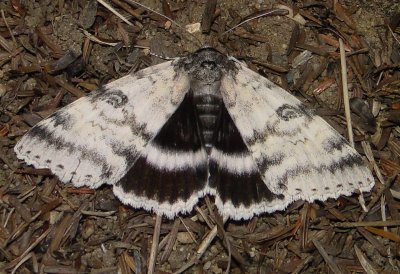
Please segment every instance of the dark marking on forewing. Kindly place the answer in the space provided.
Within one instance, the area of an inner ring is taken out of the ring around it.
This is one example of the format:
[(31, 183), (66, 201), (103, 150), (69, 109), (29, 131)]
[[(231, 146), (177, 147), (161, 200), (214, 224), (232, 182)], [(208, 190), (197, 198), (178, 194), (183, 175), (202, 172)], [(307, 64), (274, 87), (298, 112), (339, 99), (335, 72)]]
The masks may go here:
[(88, 96), (89, 100), (93, 103), (95, 103), (100, 100), (104, 101), (114, 108), (120, 108), (127, 104), (128, 100), (128, 98), (122, 91), (118, 90), (111, 90), (104, 87), (103, 87)]
[(102, 172), (100, 176), (100, 179), (104, 180), (108, 180), (108, 179), (112, 178), (113, 174), (113, 172), (110, 167), (108, 169), (104, 170), (102, 170)]
[(302, 117), (308, 120), (312, 118), (312, 117), (305, 107), (301, 105), (294, 105), (284, 104), (276, 110), (277, 116), (286, 121), (288, 121), (297, 118)]
[[(148, 67), (148, 68), (141, 70), (138, 71), (133, 74), (134, 79), (137, 80), (145, 78), (148, 79), (154, 83), (155, 82), (159, 80), (160, 79), (154, 79), (153, 75), (159, 72), (160, 70), (161, 69), (156, 69), (153, 67)], [(161, 79), (164, 80), (166, 79)], [(160, 76), (159, 74), (158, 76)], [(163, 76), (162, 74), (161, 76)]]
[(61, 126), (62, 129), (66, 131), (70, 130), (72, 127), (75, 121), (73, 117), (67, 112), (62, 109), (58, 111), (57, 111), (48, 117), (49, 120), (53, 121), (55, 127)]
[[(96, 102), (100, 100), (106, 102), (116, 109), (123, 109), (117, 111), (121, 111), (123, 115), (123, 120), (117, 120), (109, 117), (108, 113), (114, 111), (110, 109), (99, 109), (99, 115), (107, 124), (111, 124), (120, 127), (129, 126), (133, 135), (143, 139), (143, 140), (147, 141), (151, 140), (154, 136), (154, 134), (146, 130), (147, 124), (138, 122), (134, 114), (135, 113), (134, 109), (129, 110), (123, 108), (127, 104), (128, 102), (128, 98), (122, 91), (118, 90), (111, 90), (105, 87), (103, 87), (98, 90), (92, 93), (88, 96), (89, 100), (96, 106)], [(101, 127), (100, 123), (95, 125)]]
[[(25, 138), (36, 139), (40, 142), (46, 142), (47, 146), (53, 148), (60, 153), (68, 152), (70, 154), (76, 154), (81, 155), (82, 158), (91, 162), (93, 162), (93, 166), (100, 166), (102, 170), (102, 174), (109, 174), (110, 170), (110, 167), (107, 162), (107, 159), (96, 151), (92, 149), (88, 149), (84, 147), (77, 145), (74, 143), (68, 142), (64, 139), (60, 137), (56, 137), (53, 132), (49, 130), (46, 126), (40, 125), (36, 125), (27, 133)], [(46, 151), (43, 151), (41, 155), (46, 156)], [(48, 163), (47, 159), (45, 162)]]
[(337, 133), (336, 134), (329, 138), (323, 141), (323, 147), (327, 153), (332, 153), (336, 151), (342, 151), (343, 147), (345, 147), (349, 144), (348, 143), (342, 136)]
[(110, 144), (111, 148), (115, 154), (119, 156), (124, 158), (126, 163), (127, 163), (127, 171), (126, 169), (127, 173), (131, 167), (131, 166), (136, 160), (139, 154), (139, 152), (132, 146), (126, 147), (122, 142), (118, 142), (118, 139)]
[[(287, 169), (285, 173), (280, 177), (276, 179), (281, 189), (285, 189), (289, 178), (292, 178), (302, 174), (308, 174), (312, 172), (319, 173), (328, 171), (333, 174), (338, 171), (342, 171), (348, 168), (361, 167), (365, 166), (365, 165), (360, 155), (354, 154), (349, 154), (340, 158), (336, 159), (329, 165), (321, 164), (320, 166), (302, 165), (292, 169)], [(269, 178), (265, 178), (266, 180)], [(351, 185), (353, 184), (348, 183)]]
[(283, 162), (285, 155), (282, 153), (275, 153), (277, 154), (270, 155), (267, 157), (263, 157), (257, 164), (258, 167), (261, 174), (265, 174), (265, 172), (270, 168), (279, 165)]
[[(134, 114), (134, 110), (133, 109), (129, 115), (125, 110), (124, 114), (124, 119), (122, 120), (116, 120), (112, 118), (109, 118), (108, 113), (107, 111), (101, 111), (99, 115), (106, 123), (109, 128), (111, 124), (112, 125), (116, 127), (123, 127), (128, 126), (133, 135), (142, 139), (147, 142), (147, 141), (151, 140), (154, 136), (154, 134), (148, 131), (147, 130), (147, 123), (141, 123), (137, 122), (137, 119)], [(101, 128), (102, 128), (102, 126), (94, 121), (92, 123)]]
[(134, 136), (138, 136), (144, 140), (146, 141), (150, 141), (154, 136), (154, 134), (146, 130), (147, 126), (147, 124), (141, 124), (137, 123), (134, 116), (128, 121), (132, 133)]
[(146, 77), (146, 79), (148, 79), (151, 83), (153, 86), (157, 81), (159, 79), (155, 79), (151, 74)]
[[(268, 89), (274, 89), (278, 86), (271, 81), (269, 81), (265, 82), (264, 80), (264, 87)], [(255, 79), (255, 81), (260, 82), (259, 79)], [(259, 74), (256, 75), (259, 76)]]
[(312, 113), (307, 113), (304, 120), (302, 120), (303, 123), (296, 126), (296, 127), (292, 126), (285, 130), (278, 129), (280, 123), (288, 122), (292, 119), (294, 119), (297, 114), (295, 112), (289, 111), (283, 111), (286, 113), (281, 113), (282, 117), (281, 116), (282, 120), (278, 120), (274, 123), (266, 123), (264, 128), (260, 131), (254, 130), (253, 131), (252, 137), (247, 137), (246, 142), (249, 146), (253, 146), (257, 143), (265, 143), (268, 137), (273, 136), (280, 137), (288, 139), (295, 137), (299, 135), (303, 132), (307, 131), (312, 122), (314, 121)]

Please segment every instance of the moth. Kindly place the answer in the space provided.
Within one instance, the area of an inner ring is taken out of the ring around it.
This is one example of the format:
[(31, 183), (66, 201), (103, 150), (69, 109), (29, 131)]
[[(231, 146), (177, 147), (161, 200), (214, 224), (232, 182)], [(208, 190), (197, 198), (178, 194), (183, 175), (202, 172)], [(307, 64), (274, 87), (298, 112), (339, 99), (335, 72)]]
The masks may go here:
[(295, 200), (302, 199), (310, 202), (352, 194), (355, 190), (369, 191), (374, 183), (373, 176), (360, 155), (349, 145), (345, 139), (320, 117), (315, 115), (296, 98), (275, 84), (248, 68), (242, 63), (211, 48), (203, 48), (189, 55), (147, 68), (114, 81), (59, 110), (46, 119), (40, 122), (24, 135), (15, 147), (17, 157), (37, 168), (48, 168), (64, 183), (70, 182), (77, 187), (85, 186), (96, 188), (104, 184), (112, 185), (114, 194), (124, 203), (136, 208), (142, 208), (172, 218), (178, 214), (190, 212), (199, 200), (206, 195), (215, 195), (215, 203), (222, 217), (236, 220), (249, 219), (256, 215), (282, 210)]

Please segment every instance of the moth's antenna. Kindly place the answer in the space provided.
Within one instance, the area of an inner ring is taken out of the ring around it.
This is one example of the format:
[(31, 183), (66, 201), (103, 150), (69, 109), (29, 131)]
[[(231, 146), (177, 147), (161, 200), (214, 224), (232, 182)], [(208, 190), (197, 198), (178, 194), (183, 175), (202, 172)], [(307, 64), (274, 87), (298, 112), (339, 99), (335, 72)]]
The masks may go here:
[(132, 0), (125, 0), (139, 6), (145, 9), (166, 19), (175, 25), (179, 28), (183, 30), (190, 35), (201, 45), (202, 43), (196, 36), (186, 30), (185, 28), (175, 21), (167, 16), (148, 7), (142, 4)]
[(167, 16), (148, 7), (138, 2), (131, 0), (127, 0), (127, 1), (139, 6), (145, 9), (166, 19), (170, 21), (178, 27), (182, 29), (186, 29), (183, 27), (179, 24)]
[(110, 5), (106, 2), (102, 0), (97, 0), (97, 1), (113, 13), (122, 20), (129, 25), (132, 26), (133, 24), (118, 12)]
[(230, 32), (236, 28), (252, 20), (262, 17), (266, 16), (270, 16), (281, 15), (279, 16), (288, 15), (289, 13), (289, 11), (285, 9), (270, 9), (266, 10), (263, 10), (244, 18), (240, 23), (229, 29), (220, 35), (222, 36)]

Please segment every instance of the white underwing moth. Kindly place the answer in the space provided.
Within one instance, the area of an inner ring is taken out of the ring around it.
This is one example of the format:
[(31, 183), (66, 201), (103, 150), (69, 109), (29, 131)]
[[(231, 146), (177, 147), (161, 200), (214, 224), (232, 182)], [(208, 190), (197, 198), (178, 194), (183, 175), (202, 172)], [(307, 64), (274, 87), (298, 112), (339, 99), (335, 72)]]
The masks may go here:
[(189, 55), (157, 65), (119, 79), (61, 109), (32, 128), (15, 146), (17, 157), (37, 168), (48, 168), (62, 181), (78, 187), (85, 186), (96, 188), (104, 184), (111, 184), (115, 195), (124, 203), (137, 208), (143, 208), (172, 218), (178, 214), (190, 212), (200, 198), (208, 194), (215, 196), (215, 204), (223, 217), (233, 219), (249, 219), (258, 214), (284, 209), (292, 202), (299, 199), (310, 201), (319, 200), (352, 194), (356, 190), (369, 191), (374, 184), (373, 176), (360, 155), (348, 144), (344, 138), (320, 117), (307, 110), (301, 102), (289, 93), (236, 60), (210, 48), (203, 48)]

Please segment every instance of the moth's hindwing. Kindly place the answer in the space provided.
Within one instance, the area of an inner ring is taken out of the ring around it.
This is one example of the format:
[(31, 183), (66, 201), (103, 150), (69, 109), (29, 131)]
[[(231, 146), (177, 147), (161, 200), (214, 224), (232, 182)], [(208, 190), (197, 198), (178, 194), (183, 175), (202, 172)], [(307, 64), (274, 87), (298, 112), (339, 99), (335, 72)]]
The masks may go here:
[(139, 153), (139, 157), (133, 166), (120, 182), (114, 185), (114, 193), (125, 203), (137, 208), (144, 208), (167, 216), (171, 218), (180, 213), (186, 213), (191, 211), (200, 198), (204, 196), (208, 191), (207, 181), (208, 177), (208, 167), (207, 154), (202, 146), (196, 120), (196, 115), (191, 101), (191, 97), (187, 95), (177, 110), (165, 124), (153, 140)]
[(260, 173), (249, 150), (246, 146), (237, 128), (233, 122), (225, 107), (223, 107), (221, 115), (220, 127), (218, 130), (218, 137), (210, 156), (210, 176), (209, 182), (211, 191), (215, 196), (215, 202), (223, 217), (239, 220), (240, 219), (249, 219), (255, 215), (267, 212), (271, 212), (283, 208), (284, 195), (277, 195), (272, 192), (263, 181)]

